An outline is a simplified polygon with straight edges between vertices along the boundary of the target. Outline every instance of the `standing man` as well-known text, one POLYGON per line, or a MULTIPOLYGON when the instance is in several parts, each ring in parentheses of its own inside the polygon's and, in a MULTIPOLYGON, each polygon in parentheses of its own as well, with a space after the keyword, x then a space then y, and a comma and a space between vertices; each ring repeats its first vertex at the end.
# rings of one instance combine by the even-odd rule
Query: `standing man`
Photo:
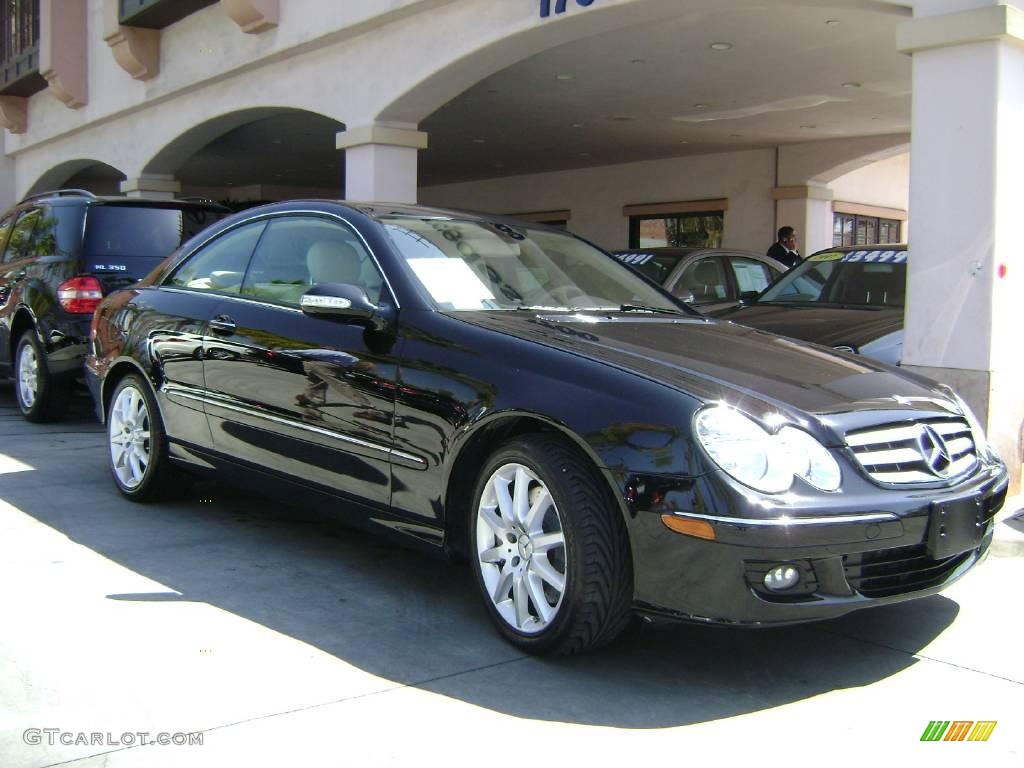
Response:
POLYGON ((796 239, 794 227, 784 226, 778 230, 778 240, 768 250, 766 255, 786 265, 791 268, 800 263, 802 259, 796 247, 796 239))

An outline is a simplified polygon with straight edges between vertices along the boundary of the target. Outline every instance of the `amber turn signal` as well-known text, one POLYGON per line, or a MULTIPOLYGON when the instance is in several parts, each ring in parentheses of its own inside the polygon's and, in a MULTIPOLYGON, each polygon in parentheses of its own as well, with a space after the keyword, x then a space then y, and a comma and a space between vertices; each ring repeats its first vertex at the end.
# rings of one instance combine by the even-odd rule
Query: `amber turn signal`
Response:
POLYGON ((662 514, 661 519, 665 526, 671 530, 678 533, 702 539, 711 540, 715 540, 716 537, 714 529, 711 524, 706 521, 687 518, 669 514, 662 514))

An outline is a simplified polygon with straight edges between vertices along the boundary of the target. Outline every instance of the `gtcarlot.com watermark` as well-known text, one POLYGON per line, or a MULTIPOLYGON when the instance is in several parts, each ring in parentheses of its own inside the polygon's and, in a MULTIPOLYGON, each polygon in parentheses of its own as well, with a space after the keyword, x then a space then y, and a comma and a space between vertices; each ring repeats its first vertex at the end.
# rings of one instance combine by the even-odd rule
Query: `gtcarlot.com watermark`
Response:
POLYGON ((200 732, 192 733, 175 733, 125 732, 118 734, 107 732, 76 732, 64 731, 58 728, 27 728, 22 736, 24 742, 29 745, 46 745, 120 747, 127 747, 144 745, 187 746, 202 746, 204 734, 200 732))

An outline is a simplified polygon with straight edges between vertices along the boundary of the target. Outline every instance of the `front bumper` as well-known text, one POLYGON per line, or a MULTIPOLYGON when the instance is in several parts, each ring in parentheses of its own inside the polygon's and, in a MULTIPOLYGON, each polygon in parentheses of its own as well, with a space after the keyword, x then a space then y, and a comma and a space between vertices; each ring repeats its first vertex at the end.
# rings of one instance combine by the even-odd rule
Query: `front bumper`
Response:
POLYGON ((1008 482, 1004 467, 993 464, 952 488, 922 491, 882 491, 834 497, 814 507, 813 496, 792 498, 766 509, 763 496, 741 490, 720 472, 684 481, 624 475, 616 477, 625 500, 634 564, 635 607, 640 611, 687 620, 718 624, 765 625, 794 623, 832 618, 854 610, 934 594, 959 578, 984 557, 991 542, 995 516, 1004 501, 1008 482), (763 584, 765 572, 778 564, 791 564, 800 571, 800 581, 793 589, 774 593, 763 584), (673 532, 663 523, 662 514, 704 522, 714 531, 714 541, 673 532))

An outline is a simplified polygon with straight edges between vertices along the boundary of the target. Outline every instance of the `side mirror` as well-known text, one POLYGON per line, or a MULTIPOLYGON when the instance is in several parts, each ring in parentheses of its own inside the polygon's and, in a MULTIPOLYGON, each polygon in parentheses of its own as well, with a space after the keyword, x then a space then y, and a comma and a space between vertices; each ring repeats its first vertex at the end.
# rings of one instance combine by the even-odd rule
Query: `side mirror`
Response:
POLYGON ((760 295, 758 291, 747 291, 739 293, 739 299, 740 303, 746 305, 755 303, 759 295, 760 295))
POLYGON ((383 330, 391 320, 390 308, 375 305, 369 300, 364 289, 355 285, 339 283, 322 283, 313 287, 300 297, 300 306, 303 312, 309 315, 331 317, 368 326, 374 330, 383 330))

